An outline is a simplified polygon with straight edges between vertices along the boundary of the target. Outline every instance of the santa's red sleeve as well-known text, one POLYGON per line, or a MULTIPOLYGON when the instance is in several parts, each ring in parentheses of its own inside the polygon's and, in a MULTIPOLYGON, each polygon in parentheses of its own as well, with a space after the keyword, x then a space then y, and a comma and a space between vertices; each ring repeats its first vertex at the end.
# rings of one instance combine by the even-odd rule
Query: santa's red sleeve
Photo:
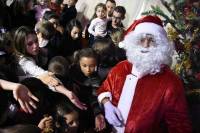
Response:
POLYGON ((118 101, 120 96, 121 91, 123 87, 124 82, 127 75, 130 74, 132 66, 127 60, 126 60, 119 63, 111 69, 106 79, 97 91, 98 99, 99 102, 101 103, 101 102, 105 97, 109 98, 112 102, 113 104, 117 104, 118 101))
POLYGON ((108 99, 109 97, 110 101, 112 101, 112 97, 111 93, 112 89, 112 83, 114 82, 113 75, 115 74, 111 74, 114 72, 111 70, 106 79, 97 91, 98 99, 98 100, 100 104, 102 100, 107 97, 108 99))
POLYGON ((164 98, 164 103, 163 107, 165 108, 164 117, 165 118, 169 133, 192 133, 192 129, 191 122, 189 118, 187 104, 185 96, 184 89, 182 83, 178 78, 175 78, 171 77, 173 78, 172 83, 168 83, 167 85, 167 89, 164 98))

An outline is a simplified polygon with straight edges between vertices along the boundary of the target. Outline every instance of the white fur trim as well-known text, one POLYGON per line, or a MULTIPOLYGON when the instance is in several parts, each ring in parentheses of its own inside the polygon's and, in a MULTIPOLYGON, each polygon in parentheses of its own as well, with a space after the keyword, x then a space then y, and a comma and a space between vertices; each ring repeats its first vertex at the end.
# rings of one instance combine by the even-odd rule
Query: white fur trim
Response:
MULTIPOLYGON (((127 75, 126 78, 122 91, 118 104, 118 108, 120 111, 122 115, 124 123, 126 126, 126 124, 130 110, 131 110, 131 106, 133 101, 133 99, 135 92, 136 87, 138 80, 141 77, 137 75, 140 75, 135 68, 132 68, 132 74, 127 75)), ((121 127, 113 127, 116 129, 117 133, 124 133, 125 129, 125 126, 123 126, 121 127)))
POLYGON ((100 103, 101 103, 103 99, 107 97, 108 99, 109 97, 110 101, 112 101, 112 97, 111 92, 105 92, 101 93, 98 97, 99 104, 100 103))
POLYGON ((141 23, 136 26, 134 31, 132 31, 136 34, 147 33, 154 35, 160 35, 166 37, 167 37, 167 34, 163 27, 157 24, 149 22, 143 22, 145 23, 141 23))

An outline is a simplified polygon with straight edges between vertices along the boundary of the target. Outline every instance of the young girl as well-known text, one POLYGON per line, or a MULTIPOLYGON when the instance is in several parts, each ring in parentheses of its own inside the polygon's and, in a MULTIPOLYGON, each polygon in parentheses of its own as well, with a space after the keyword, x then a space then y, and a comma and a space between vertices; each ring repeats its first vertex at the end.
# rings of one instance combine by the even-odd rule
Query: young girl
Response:
POLYGON ((72 20, 71 20, 69 24, 66 27, 65 32, 63 36, 63 45, 61 47, 60 52, 62 56, 67 57, 70 59, 71 59, 71 57, 76 50, 80 50, 82 48, 81 41, 82 26, 80 22, 78 20, 74 19, 72 20))
POLYGON ((100 84, 100 80, 98 76, 96 71, 97 67, 97 56, 95 52, 90 48, 86 48, 77 52, 75 56, 75 63, 71 66, 70 71, 72 80, 78 85, 80 89, 76 91, 79 93, 77 94, 80 99, 87 104, 88 108, 88 110, 86 111, 82 111, 80 114, 80 127, 82 131, 86 131, 93 127, 94 128, 95 126, 96 131, 100 131, 104 129, 105 127, 105 120, 101 110, 97 101, 96 93, 95 92, 97 88, 100 84))
POLYGON ((41 68, 40 65, 41 58, 39 54, 39 46, 36 34, 35 32, 26 27, 22 26, 17 29, 14 36, 14 42, 16 50, 15 57, 16 55, 17 69, 17 74, 20 80, 22 80, 28 77, 34 77, 38 78, 51 88, 53 90, 63 94, 69 98, 75 105, 82 109, 85 109, 85 107, 76 97, 73 93, 63 86, 63 84, 51 73, 41 68))
POLYGON ((37 5, 34 6, 34 8, 36 12, 35 16, 37 21, 40 21, 43 16, 45 12, 50 10, 48 7, 49 0, 37 0, 37 5))
POLYGON ((101 3, 99 3, 95 8, 95 14, 94 12, 93 18, 88 29, 88 31, 93 37, 94 35, 94 39, 99 36, 104 37, 107 35, 107 32, 106 28, 107 24, 106 14, 107 16, 106 9, 107 11, 105 4, 101 3))

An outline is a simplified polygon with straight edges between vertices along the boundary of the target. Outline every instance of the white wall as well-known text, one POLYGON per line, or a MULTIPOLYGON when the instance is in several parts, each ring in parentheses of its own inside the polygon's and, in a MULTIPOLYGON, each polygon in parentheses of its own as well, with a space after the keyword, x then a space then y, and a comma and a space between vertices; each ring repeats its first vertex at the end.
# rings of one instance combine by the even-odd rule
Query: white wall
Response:
MULTIPOLYGON (((117 5, 120 5, 125 7, 127 12, 126 17, 126 18, 123 22, 126 27, 128 27, 134 20, 135 19, 140 17, 142 12, 150 9, 151 5, 158 5, 162 7, 160 0, 116 0, 117 5)), ((89 19, 91 19, 92 16, 94 12, 94 9, 97 4, 98 3, 103 2, 101 3, 105 3, 106 0, 78 0, 76 7, 79 13, 78 14, 78 19, 81 20, 84 25, 86 24, 89 19)))

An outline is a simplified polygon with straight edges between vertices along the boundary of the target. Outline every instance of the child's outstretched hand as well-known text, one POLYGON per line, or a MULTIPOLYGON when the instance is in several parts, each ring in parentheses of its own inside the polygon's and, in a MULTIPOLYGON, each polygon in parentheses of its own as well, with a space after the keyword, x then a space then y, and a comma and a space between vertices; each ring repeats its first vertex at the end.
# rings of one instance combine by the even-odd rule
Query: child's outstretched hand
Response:
POLYGON ((47 132, 48 129, 48 132, 51 132, 51 129, 53 133, 53 120, 52 116, 47 116, 49 117, 45 117, 39 122, 38 126, 43 132, 47 132))
POLYGON ((101 131, 106 128, 106 124, 104 115, 102 114, 98 114, 95 118, 95 130, 98 131, 96 132, 101 131))

